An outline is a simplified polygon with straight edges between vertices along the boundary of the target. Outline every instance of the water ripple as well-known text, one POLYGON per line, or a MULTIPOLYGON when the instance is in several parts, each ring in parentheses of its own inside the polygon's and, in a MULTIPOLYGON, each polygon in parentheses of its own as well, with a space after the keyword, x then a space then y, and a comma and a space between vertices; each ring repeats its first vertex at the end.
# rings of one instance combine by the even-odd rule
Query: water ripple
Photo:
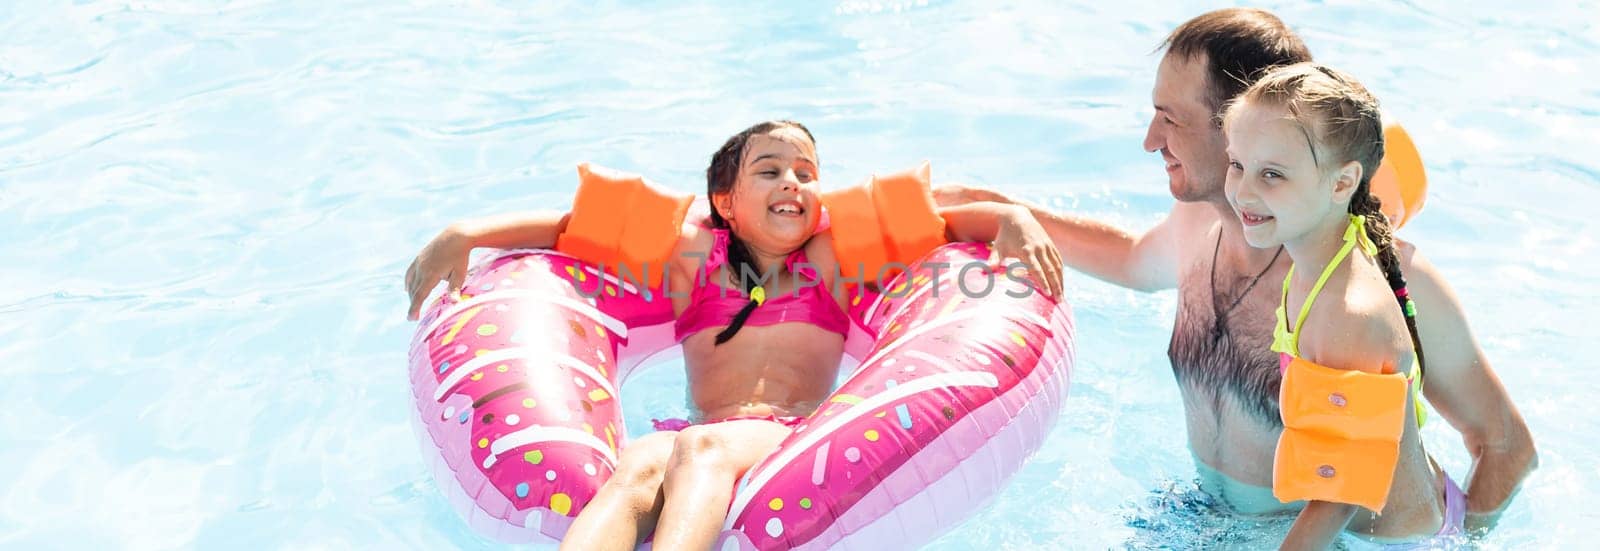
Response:
MULTIPOLYGON (((1155 224, 1171 205, 1158 157, 1141 151, 1160 39, 1196 8, 1125 3, 853 1, 832 4, 499 2, 95 1, 15 4, 0 15, 0 208, 0 351, 10 377, 0 398, 0 546, 23 548, 180 547, 497 548, 465 527, 430 480, 409 430, 401 272, 421 245, 447 222, 470 215, 569 205, 576 163, 589 161, 642 173, 673 188, 702 192, 706 158, 730 134, 758 119, 796 117, 817 134, 827 187, 932 160, 936 180, 990 184, 1043 204, 1139 230, 1155 224)), ((1486 547, 1555 547, 1581 540, 1583 497, 1600 492, 1600 475, 1582 460, 1594 454, 1600 380, 1584 362, 1600 354, 1587 330, 1600 282, 1593 204, 1600 203, 1600 167, 1584 150, 1600 120, 1600 90, 1589 76, 1600 42, 1584 6, 1453 6, 1407 3, 1286 5, 1274 11, 1305 36, 1318 58, 1360 75, 1423 147, 1433 187, 1426 212, 1403 231, 1451 281, 1500 376, 1537 435, 1545 462, 1495 532, 1469 543, 1486 547)), ((1194 463, 1173 423, 1184 414, 1165 354, 1176 293, 1136 294, 1075 274, 1067 278, 1080 326, 1075 386, 1049 442, 994 502, 929 548, 1170 548, 1273 544, 1282 523, 1242 520, 1213 509, 1193 486, 1194 463)), ((630 435, 648 430, 641 419, 686 414, 683 372, 663 367, 626 384, 630 435)), ((1472 462, 1451 427, 1431 424, 1422 435, 1444 468, 1463 476, 1472 462)))

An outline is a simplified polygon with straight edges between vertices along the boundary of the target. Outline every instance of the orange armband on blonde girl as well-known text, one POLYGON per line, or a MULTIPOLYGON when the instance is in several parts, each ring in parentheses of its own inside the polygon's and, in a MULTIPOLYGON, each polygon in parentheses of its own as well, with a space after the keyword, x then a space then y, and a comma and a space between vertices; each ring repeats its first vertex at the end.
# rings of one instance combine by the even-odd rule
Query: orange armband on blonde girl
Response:
POLYGON ((1384 508, 1393 481, 1405 419, 1405 407, 1409 383, 1404 375, 1333 369, 1296 357, 1287 367, 1280 393, 1280 408, 1285 428, 1277 445, 1273 476, 1273 495, 1281 501, 1315 500, 1359 505, 1377 513, 1384 508))

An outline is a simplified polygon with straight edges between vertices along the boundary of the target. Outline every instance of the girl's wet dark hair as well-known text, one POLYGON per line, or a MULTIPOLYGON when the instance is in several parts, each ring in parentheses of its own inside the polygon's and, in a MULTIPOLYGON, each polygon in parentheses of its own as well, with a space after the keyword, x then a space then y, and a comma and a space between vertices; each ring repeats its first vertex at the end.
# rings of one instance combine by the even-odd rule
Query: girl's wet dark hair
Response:
POLYGON ((1379 198, 1370 192, 1371 182, 1384 156, 1384 132, 1379 102, 1370 92, 1350 75, 1320 64, 1306 62, 1273 69, 1240 95, 1228 109, 1230 117, 1239 105, 1247 103, 1285 108, 1305 133, 1318 167, 1326 170, 1353 161, 1360 163, 1363 169, 1361 179, 1351 198, 1348 214, 1365 216, 1367 233, 1378 250, 1377 260, 1402 310, 1416 353, 1419 371, 1426 370, 1416 320, 1414 303, 1410 300, 1393 241, 1393 232, 1379 198))
MULTIPOLYGON (((714 197, 732 192, 738 179, 746 148, 752 136, 763 135, 785 128, 794 128, 800 130, 815 148, 815 139, 804 125, 787 119, 763 122, 750 127, 731 137, 714 153, 706 172, 707 182, 707 199, 711 207, 712 227, 730 230, 727 254, 727 266, 737 280, 742 291, 749 294, 759 281, 748 275, 760 275, 761 269, 754 262, 748 248, 731 229, 730 225, 717 210, 714 197)), ((760 302, 752 298, 734 317, 726 328, 715 336, 715 344, 719 345, 730 339, 737 333, 760 302)))

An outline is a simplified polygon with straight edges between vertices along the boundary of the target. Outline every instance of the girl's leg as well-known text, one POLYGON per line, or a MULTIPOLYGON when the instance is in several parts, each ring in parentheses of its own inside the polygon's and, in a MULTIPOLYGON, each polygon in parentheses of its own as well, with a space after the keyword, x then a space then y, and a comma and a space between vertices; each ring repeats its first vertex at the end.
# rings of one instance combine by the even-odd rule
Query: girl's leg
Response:
POLYGON ((561 550, 601 550, 632 551, 654 526, 663 504, 662 491, 663 474, 672 453, 676 432, 656 432, 630 443, 623 451, 614 473, 601 488, 592 502, 585 506, 568 530, 560 546, 561 550))
POLYGON ((770 454, 791 433, 791 429, 775 422, 762 420, 741 420, 691 427, 678 433, 663 485, 665 497, 652 548, 659 551, 693 550, 700 551, 711 548, 725 520, 735 483, 747 470, 770 454))

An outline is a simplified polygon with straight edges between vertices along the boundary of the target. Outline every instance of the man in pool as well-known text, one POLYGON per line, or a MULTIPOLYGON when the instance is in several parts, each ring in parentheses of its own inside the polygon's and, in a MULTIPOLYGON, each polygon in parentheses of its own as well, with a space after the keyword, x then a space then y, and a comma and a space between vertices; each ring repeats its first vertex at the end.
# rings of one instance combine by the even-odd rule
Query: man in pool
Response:
MULTIPOLYGON (((1065 263, 1092 276, 1125 287, 1148 291, 1178 287, 1180 306, 1167 352, 1184 401, 1189 444, 1199 466, 1202 488, 1241 514, 1263 514, 1292 511, 1303 503, 1281 504, 1272 494, 1274 454, 1282 426, 1277 402, 1281 380, 1278 356, 1270 350, 1280 285, 1291 263, 1281 249, 1253 249, 1243 237, 1242 225, 1223 192, 1229 161, 1220 124, 1221 109, 1267 67, 1311 60, 1303 41, 1271 13, 1253 9, 1225 9, 1204 14, 1181 25, 1165 41, 1153 93, 1155 113, 1142 145, 1164 158, 1170 192, 1177 201, 1165 219, 1140 236, 1109 225, 1029 205, 1057 245, 1065 263)), ((1537 462, 1531 435, 1468 327, 1461 306, 1439 272, 1410 245, 1396 241, 1418 312, 1417 323, 1428 364, 1424 388, 1426 399, 1462 435, 1474 461, 1467 479, 1468 526, 1490 526, 1537 462)), ((942 205, 976 200, 1016 202, 992 190, 949 185, 935 191, 942 205)))

